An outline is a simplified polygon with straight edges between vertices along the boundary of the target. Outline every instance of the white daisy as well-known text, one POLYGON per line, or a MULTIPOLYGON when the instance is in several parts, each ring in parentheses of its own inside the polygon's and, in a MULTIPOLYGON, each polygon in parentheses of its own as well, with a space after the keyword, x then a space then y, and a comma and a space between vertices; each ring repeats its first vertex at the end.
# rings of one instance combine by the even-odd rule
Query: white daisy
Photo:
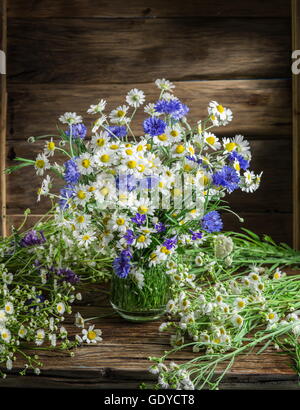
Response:
POLYGON ((248 158, 246 159, 250 159, 251 157, 250 150, 250 146, 248 141, 244 139, 244 136, 240 135, 236 135, 233 139, 232 141, 236 144, 236 148, 239 153, 242 154, 248 158))
POLYGON ((22 325, 19 330, 18 332, 18 336, 21 338, 24 338, 25 337, 27 333, 27 329, 22 325))
POLYGON ((56 306, 56 308, 57 312, 61 315, 63 315, 66 309, 65 304, 63 302, 59 302, 56 306))
POLYGON ((233 316, 231 320, 232 324, 236 327, 240 327, 242 326, 244 321, 242 317, 239 315, 237 314, 233 316))
POLYGON ((9 343, 11 338, 11 333, 8 329, 4 328, 2 328, 1 330, 0 328, 0 333, 1 337, 4 342, 9 343))
POLYGON ((75 190, 75 194, 73 198, 75 203, 79 205, 84 205, 89 201, 91 194, 88 189, 88 186, 81 184, 80 184, 76 186, 75 190))
POLYGON ((173 91, 171 90, 175 88, 175 85, 169 81, 165 79, 158 79, 155 81, 155 85, 160 89, 164 91, 173 91))
POLYGON ((95 149, 102 149, 107 146, 110 142, 111 141, 109 135, 110 134, 106 131, 100 131, 100 133, 96 133, 96 134, 92 136, 91 142, 91 146, 95 149))
POLYGON ((156 112, 155 108, 155 104, 154 103, 151 103, 147 104, 144 108, 144 112, 150 116, 158 116, 161 114, 157 112, 156 112))
POLYGON ((38 329, 40 330, 37 330, 35 337, 35 342, 37 346, 38 344, 38 346, 43 344, 45 337, 45 331, 42 329, 38 329))
POLYGON ((142 235, 138 235, 134 242, 134 246, 138 249, 143 249, 149 247, 149 246, 151 243, 151 239, 150 235, 140 234, 142 235))
POLYGON ((87 248, 95 239, 96 241, 96 236, 94 231, 87 231, 83 233, 79 233, 75 231, 74 234, 77 240, 79 245, 82 245, 87 248))
POLYGON ((53 139, 52 137, 50 141, 46 141, 45 144, 44 153, 49 156, 53 156, 56 148, 55 141, 54 143, 53 139))
POLYGON ((172 143, 176 143, 181 141, 183 137, 184 133, 184 131, 179 124, 174 124, 176 125, 168 126, 167 126, 165 130, 165 134, 171 139, 172 143))
POLYGON ((116 109, 112 110, 109 116, 112 123, 121 124, 125 121, 125 123, 129 121, 126 119, 126 115, 128 111, 129 107, 125 105, 121 105, 123 106, 118 106, 116 109))
POLYGON ((4 308, 4 312, 5 310, 6 314, 12 315, 14 312, 14 307, 12 303, 11 302, 7 302, 6 304, 5 302, 4 308))
POLYGON ((6 313, 4 309, 1 309, 0 312, 0 327, 1 325, 1 324, 5 323, 7 320, 8 319, 6 313))
POLYGON ((52 186, 52 180, 48 174, 43 180, 41 186, 38 190, 37 194, 38 196, 37 201, 40 201, 41 196, 45 196, 48 195, 50 190, 52 186))
POLYGON ((93 124, 92 131, 92 133, 96 133, 100 127, 104 124, 107 118, 107 116, 103 114, 103 115, 96 120, 93 124))
POLYGON ((204 132, 203 137, 204 142, 211 148, 214 150, 219 150, 221 147, 221 145, 218 138, 217 138, 215 134, 207 132, 204 132))
POLYGON ((74 112, 67 112, 63 114, 63 115, 59 117, 59 121, 63 122, 62 123, 71 125, 73 124, 77 124, 82 122, 82 117, 78 115, 74 112))
POLYGON ((88 153, 83 153, 83 154, 79 156, 76 160, 77 168, 78 166, 78 171, 83 175, 88 175, 92 173, 93 171, 93 157, 88 153))
POLYGON ((130 90, 127 95, 126 98, 126 102, 132 107, 137 108, 144 103, 145 99, 145 97, 144 92, 135 88, 131 90, 130 90))
POLYGON ((97 103, 99 104, 94 105, 90 105, 90 107, 87 111, 87 113, 91 114, 95 114, 100 113, 105 109, 106 105, 106 101, 102 99, 97 103))
POLYGON ((100 336, 102 335, 102 331, 99 329, 94 329, 94 324, 93 326, 89 326, 88 330, 84 329, 83 328, 82 333, 83 335, 82 340, 89 344, 91 343, 94 344, 98 342, 102 341, 102 339, 100 336))
POLYGON ((44 153, 37 155, 34 166, 36 170, 37 175, 41 176, 43 175, 45 170, 49 169, 51 167, 49 161, 47 157, 44 153))

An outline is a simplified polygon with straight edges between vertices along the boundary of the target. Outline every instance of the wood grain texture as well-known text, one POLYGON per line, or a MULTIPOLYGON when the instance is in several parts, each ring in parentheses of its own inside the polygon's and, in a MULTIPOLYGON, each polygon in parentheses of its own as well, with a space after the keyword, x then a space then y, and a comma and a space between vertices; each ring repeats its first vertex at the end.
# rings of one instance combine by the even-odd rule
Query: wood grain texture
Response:
MULTIPOLYGON (((75 350, 75 357, 70 357, 64 352, 37 352, 44 364, 40 377, 35 377, 30 373, 23 377, 16 375, 16 370, 22 368, 23 362, 19 358, 14 364, 14 370, 10 372, 7 379, 0 381, 0 387, 71 388, 138 388, 141 382, 155 382, 155 377, 148 372, 149 363, 148 356, 161 356, 169 347, 169 335, 158 333, 159 321, 145 324, 137 324, 126 322, 115 315, 111 315, 112 311, 105 299, 100 299, 94 288, 94 306, 81 306, 73 309, 74 314, 78 311, 85 317, 91 317, 105 315, 110 315, 94 321, 96 328, 101 328, 103 333, 103 341, 97 345, 83 346, 75 350)), ((228 373, 221 385, 221 389, 236 388, 288 388, 294 389, 299 388, 297 384, 297 375, 291 367, 291 361, 287 356, 278 354, 272 348, 268 348, 258 356, 255 351, 249 354, 240 356, 228 373)), ((186 349, 173 355, 171 359, 178 363, 194 358, 195 354, 186 349)), ((65 326, 72 336, 79 332, 74 326, 72 318, 68 318, 65 326)), ((220 373, 224 368, 223 364, 217 369, 216 374, 220 373)))
MULTIPOLYGON (((300 249, 300 74, 296 75, 294 73, 293 78, 293 149, 293 242, 295 248, 300 249)), ((300 6, 298 0, 292 0, 292 28, 293 34, 292 38, 293 46, 293 50, 300 50, 300 6)))
POLYGON ((290 12, 289 1, 285 0, 253 0, 249 2, 234 0, 229 1, 219 0, 209 1, 211 0, 188 0, 183 3, 179 0, 168 1, 164 0, 131 0, 127 2, 119 0, 108 1, 106 0, 37 0, 15 0, 9 2, 8 13, 9 17, 19 18, 68 17, 88 17, 92 18, 103 17, 147 17, 151 18, 160 17, 193 17, 197 16, 210 17, 290 17, 290 12))
MULTIPOLYGON (((195 124, 198 120, 206 117, 208 103, 212 100, 216 100, 231 109, 234 115, 232 122, 225 127, 213 128, 217 135, 229 136, 235 133, 239 133, 251 138, 268 138, 272 139, 292 136, 291 109, 291 80, 276 80, 232 80, 185 82, 176 82, 175 94, 190 107, 188 119, 191 124, 195 124)), ((147 102, 155 102, 160 94, 153 83, 140 84, 136 83, 113 85, 100 84, 83 86, 75 85, 48 85, 42 84, 34 85, 24 84, 14 85, 9 82, 8 87, 9 94, 8 109, 8 139, 19 139, 24 140, 31 135, 41 135, 51 133, 55 133, 59 115, 67 111, 75 111, 84 117, 87 126, 93 118, 86 114, 89 105, 97 103, 101 98, 108 99, 107 112, 124 102, 124 97, 129 90, 135 87, 144 90, 147 102)), ((141 108, 137 113, 133 126, 136 135, 142 135, 142 122, 145 116, 141 108)))
POLYGON ((263 78, 290 77, 290 46, 291 36, 289 19, 273 18, 258 19, 248 18, 222 18, 200 18, 160 19, 72 19, 20 19, 14 18, 9 20, 8 40, 11 45, 8 56, 9 82, 14 83, 30 83, 81 84, 146 82, 166 76, 171 80, 189 80, 235 78, 263 78))
MULTIPOLYGON (((1 97, 0 108, 0 204, 1 208, 0 213, 1 220, 0 225, 0 235, 6 236, 7 232, 6 215, 6 198, 7 194, 6 177, 4 170, 6 166, 6 137, 7 107, 7 84, 6 75, 0 73, 1 80, 0 81, 0 93, 1 97)), ((7 2, 6 0, 2 0, 0 3, 0 25, 1 41, 0 46, 1 52, 7 52, 7 2)))
MULTIPOLYGON (((288 213, 292 212, 292 184, 291 165, 292 152, 291 141, 287 139, 273 141, 257 140, 251 141, 253 156, 250 168, 257 172, 264 171, 260 189, 254 193, 250 194, 239 191, 227 196, 232 209, 239 212, 277 212, 288 213)), ((42 178, 37 176, 33 167, 27 167, 7 176, 7 214, 20 214, 27 208, 31 208, 32 212, 36 214, 41 214, 49 209, 50 203, 47 199, 42 199, 40 203, 36 202, 36 193, 41 183, 42 178)), ((25 142, 9 142, 8 147, 8 157, 12 158, 12 155, 25 158, 34 159, 43 149, 43 143, 29 144, 25 142)), ((66 159, 58 155, 49 161, 52 162, 57 162, 62 164, 66 159)), ((55 179, 57 186, 57 191, 64 184, 59 179, 55 179)), ((8 160, 7 166, 15 165, 16 161, 8 160)))

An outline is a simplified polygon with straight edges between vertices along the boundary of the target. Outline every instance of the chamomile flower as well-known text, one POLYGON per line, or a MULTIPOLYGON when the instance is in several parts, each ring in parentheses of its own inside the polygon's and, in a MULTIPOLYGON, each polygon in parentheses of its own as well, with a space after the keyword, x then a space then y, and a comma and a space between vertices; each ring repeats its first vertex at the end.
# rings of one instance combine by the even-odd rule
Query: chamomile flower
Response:
POLYGON ((246 303, 245 299, 241 298, 237 298, 235 301, 235 308, 238 312, 239 311, 245 308, 247 303, 246 303))
POLYGON ((98 342, 102 341, 101 334, 102 336, 102 331, 99 329, 95 329, 93 324, 93 326, 89 326, 89 328, 87 329, 83 329, 82 331, 83 337, 82 335, 82 340, 89 344, 91 344, 89 343, 95 344, 98 342))
POLYGON ((149 247, 149 244, 150 246, 152 240, 151 239, 150 235, 142 234, 141 234, 137 236, 134 242, 134 247, 138 249, 143 249, 149 247))
POLYGON ((286 273, 281 271, 280 269, 276 269, 276 270, 273 275, 273 279, 277 280, 280 279, 286 275, 286 273))
POLYGON ((90 105, 90 107, 87 111, 87 113, 91 114, 95 114, 102 113, 104 110, 106 106, 106 101, 102 99, 97 103, 99 104, 94 105, 90 105))
POLYGON ((97 239, 94 231, 86 231, 82 233, 79 233, 75 231, 74 234, 78 242, 78 244, 83 246, 86 248, 94 241, 97 239))
POLYGON ((39 346, 43 344, 45 337, 45 331, 42 329, 40 329, 36 331, 35 338, 35 342, 37 346, 39 346))
POLYGON ((5 328, 1 328, 0 331, 0 335, 2 339, 5 343, 9 343, 11 339, 11 333, 9 329, 5 328))
POLYGON ((38 154, 35 161, 34 165, 37 175, 41 176, 44 174, 45 170, 50 169, 50 164, 47 156, 43 153, 44 154, 38 154))
POLYGON ((232 140, 232 142, 236 144, 236 150, 245 157, 249 160, 251 157, 250 150, 250 146, 248 141, 244 139, 244 136, 240 135, 236 135, 232 140))
POLYGON ((73 198, 75 203, 78 205, 85 205, 89 200, 91 196, 91 192, 88 190, 88 186, 81 184, 80 184, 75 187, 75 193, 73 198))
POLYGON ((82 117, 78 115, 74 112, 67 112, 65 113, 59 117, 59 121, 63 123, 64 124, 69 124, 69 125, 81 123, 82 121, 82 117))
POLYGON ((40 201, 41 196, 46 196, 48 195, 50 190, 52 186, 52 179, 48 174, 43 180, 41 186, 38 190, 37 195, 37 201, 40 201))
POLYGON ((1 309, 0 312, 0 328, 2 324, 6 322, 8 318, 4 309, 1 309))
POLYGON ((231 139, 227 138, 223 138, 222 141, 224 149, 224 154, 229 153, 237 149, 237 144, 231 139))
POLYGON ((91 221, 91 216, 87 214, 81 213, 79 214, 75 214, 74 218, 71 222, 76 228, 81 229, 85 229, 90 225, 91 221))
POLYGON ((107 146, 108 146, 111 140, 107 131, 100 131, 100 133, 96 133, 96 134, 92 136, 91 142, 91 146, 95 149, 100 150, 98 149, 102 149, 107 146))
POLYGON ((169 81, 165 79, 157 79, 155 82, 155 84, 159 89, 163 91, 167 91, 172 92, 172 88, 173 90, 175 87, 175 85, 169 81))
POLYGON ((54 141, 53 142, 53 138, 52 137, 50 141, 46 141, 44 151, 45 154, 49 156, 53 156, 56 148, 56 145, 54 141))
POLYGON ((57 312, 61 315, 63 315, 66 309, 66 307, 64 303, 63 302, 59 302, 56 306, 56 308, 57 312))
POLYGON ((92 132, 92 133, 96 133, 99 129, 106 121, 107 117, 106 115, 102 114, 101 117, 100 117, 93 123, 92 132))
POLYGON ((271 310, 269 311, 268 311, 266 315, 266 319, 269 324, 269 325, 273 325, 275 323, 279 320, 278 314, 275 312, 271 310))
POLYGON ((153 137, 153 141, 156 145, 161 146, 167 146, 171 144, 172 144, 172 142, 171 138, 168 134, 164 133, 153 137))
POLYGON ((80 328, 84 328, 84 324, 85 322, 83 318, 79 312, 78 311, 75 315, 75 325, 80 328))
POLYGON ((215 134, 208 132, 204 132, 203 136, 203 140, 206 145, 214 150, 219 150, 221 147, 221 145, 218 138, 217 138, 215 134))
POLYGON ((85 153, 81 155, 76 159, 77 168, 78 166, 78 171, 83 175, 88 175, 92 173, 93 171, 93 158, 90 153, 85 153))
POLYGON ((124 214, 119 213, 115 213, 112 217, 108 224, 108 227, 113 231, 124 233, 127 231, 128 227, 128 223, 127 216, 124 214))
POLYGON ((6 314, 11 315, 14 313, 14 307, 12 303, 11 302, 7 302, 6 304, 5 302, 4 308, 4 312, 5 310, 6 314))
POLYGON ((131 90, 130 90, 127 95, 126 98, 126 102, 132 107, 137 108, 144 103, 145 99, 145 97, 144 92, 135 88, 131 90))
POLYGON ((115 162, 117 158, 116 159, 116 155, 114 151, 108 148, 103 148, 99 150, 98 150, 93 157, 95 166, 107 168, 107 167, 111 167, 115 162))
POLYGON ((212 101, 209 103, 208 112, 211 120, 213 124, 213 125, 217 126, 226 125, 231 121, 233 117, 232 112, 231 110, 222 106, 222 105, 215 101, 212 101))
POLYGON ((120 124, 126 123, 126 115, 128 111, 129 107, 125 105, 120 105, 122 106, 118 106, 116 109, 112 110, 109 116, 111 123, 120 124))
POLYGON ((244 323, 244 319, 239 315, 237 314, 232 317, 231 321, 234 327, 242 327, 243 323, 244 323))
POLYGON ((154 103, 151 103, 147 104, 144 108, 144 112, 150 116, 158 116, 161 114, 157 112, 156 112, 155 108, 155 104, 154 103))
POLYGON ((23 325, 19 328, 18 335, 20 338, 25 338, 27 334, 27 330, 23 325))
POLYGON ((175 144, 171 149, 171 155, 176 158, 183 157, 186 155, 188 155, 188 153, 186 149, 185 145, 181 144, 175 144))
POLYGON ((174 124, 176 125, 168 126, 166 127, 165 131, 165 135, 168 137, 172 144, 173 143, 177 143, 181 141, 182 141, 184 135, 184 131, 180 125, 178 124, 174 124))

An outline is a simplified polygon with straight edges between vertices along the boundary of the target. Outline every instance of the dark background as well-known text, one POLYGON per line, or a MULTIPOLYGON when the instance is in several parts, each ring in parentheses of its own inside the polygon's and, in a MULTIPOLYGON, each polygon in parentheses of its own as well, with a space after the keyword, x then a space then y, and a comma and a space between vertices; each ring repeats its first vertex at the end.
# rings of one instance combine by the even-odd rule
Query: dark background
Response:
MULTIPOLYGON (((232 109, 235 118, 230 125, 216 129, 218 135, 227 136, 242 134, 250 140, 253 152, 252 168, 257 172, 264 170, 261 188, 253 194, 235 193, 229 197, 232 209, 245 218, 244 226, 257 232, 270 234, 274 239, 292 243, 292 156, 291 35, 290 2, 285 0, 221 1, 211 0, 195 1, 131 0, 126 1, 66 0, 17 0, 8 2, 8 98, 7 153, 9 159, 19 156, 34 158, 42 145, 29 145, 25 142, 29 136, 55 132, 57 117, 67 111, 74 111, 84 116, 88 107, 102 98, 109 100, 109 109, 124 101, 124 94, 134 87, 143 89, 150 100, 155 98, 156 89, 151 83, 157 78, 167 78, 175 83, 177 95, 191 107, 190 121, 205 117, 208 101, 215 100, 232 109)), ((26 169, 7 177, 7 203, 8 223, 18 223, 25 208, 31 208, 33 216, 29 218, 29 225, 50 207, 48 201, 34 202, 40 179, 36 177, 34 171, 26 169)), ((238 229, 240 224, 233 216, 225 215, 225 229, 238 229)))

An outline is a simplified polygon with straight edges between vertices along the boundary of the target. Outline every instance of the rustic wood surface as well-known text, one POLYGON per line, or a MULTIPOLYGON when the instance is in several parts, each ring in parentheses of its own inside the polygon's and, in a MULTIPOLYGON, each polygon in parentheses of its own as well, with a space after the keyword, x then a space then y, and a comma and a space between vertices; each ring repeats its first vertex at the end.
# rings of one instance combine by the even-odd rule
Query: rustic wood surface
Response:
POLYGON ((199 80, 231 78, 267 78, 290 77, 289 61, 291 53, 290 19, 259 18, 219 19, 197 17, 185 19, 120 19, 116 21, 108 19, 53 18, 50 22, 39 19, 22 19, 14 18, 9 21, 8 42, 14 45, 8 49, 8 59, 9 81, 13 83, 48 83, 73 84, 77 82, 83 84, 112 83, 119 84, 139 81, 146 82, 152 81, 164 74, 171 80, 199 80))
POLYGON ((218 0, 189 0, 185 1, 184 6, 180 0, 167 1, 163 0, 131 0, 127 2, 120 0, 107 1, 103 0, 65 0, 15 0, 9 2, 8 9, 8 17, 26 18, 65 17, 92 17, 96 18, 103 17, 150 17, 189 17, 193 16, 212 17, 290 17, 290 12, 289 1, 285 0, 253 0, 250 2, 235 0, 228 1, 218 0))
MULTIPOLYGON (((142 382, 155 383, 155 377, 148 372, 149 363, 148 356, 161 356, 165 350, 169 350, 169 335, 158 333, 159 321, 143 324, 136 324, 127 322, 115 315, 110 307, 106 297, 101 297, 99 291, 91 290, 85 298, 88 306, 78 306, 73 309, 74 315, 78 310, 85 318, 109 315, 92 321, 96 328, 101 328, 103 333, 103 341, 96 345, 87 345, 74 349, 75 356, 71 357, 66 353, 62 352, 36 351, 44 364, 40 376, 36 376, 29 372, 27 376, 19 376, 16 371, 22 368, 23 361, 19 359, 14 363, 14 369, 5 380, 0 379, 0 387, 57 388, 88 389, 111 388, 138 388, 142 382)), ((269 348, 259 355, 254 352, 240 356, 226 376, 220 387, 222 389, 299 389, 298 378, 291 365, 291 361, 288 356, 279 354, 273 348, 269 348)), ((194 358, 195 354, 187 350, 175 354, 171 358, 178 363, 194 358)), ((73 325, 74 319, 69 317, 66 321, 66 327, 72 336, 80 330, 73 325)), ((219 374, 224 367, 220 366, 215 374, 219 374)))
MULTIPOLYGON (((293 75, 293 151, 293 237, 294 247, 298 250, 300 247, 300 74, 298 75, 293 75)), ((292 0, 292 33, 293 31, 292 42, 293 50, 300 50, 300 6, 298 0, 292 0)))
MULTIPOLYGON (((225 127, 214 128, 217 135, 230 136, 235 133, 240 133, 251 139, 291 139, 292 128, 291 113, 291 79, 278 79, 260 80, 229 80, 185 82, 174 82, 176 95, 190 106, 189 121, 193 123, 207 116, 207 105, 213 98, 233 111, 233 121, 225 127)), ((86 112, 90 105, 96 103, 102 98, 107 99, 107 112, 123 102, 126 94, 130 89, 137 87, 144 90, 148 101, 156 101, 158 97, 158 91, 153 83, 112 84, 81 85, 20 84, 16 85, 9 83, 8 88, 9 93, 8 110, 8 139, 24 140, 33 135, 41 135, 55 132, 59 116, 67 110, 79 112, 86 120, 87 126, 94 116, 89 116, 86 112)), ((145 117, 142 109, 137 111, 134 123, 134 130, 139 136, 142 132, 142 121, 145 117)))

